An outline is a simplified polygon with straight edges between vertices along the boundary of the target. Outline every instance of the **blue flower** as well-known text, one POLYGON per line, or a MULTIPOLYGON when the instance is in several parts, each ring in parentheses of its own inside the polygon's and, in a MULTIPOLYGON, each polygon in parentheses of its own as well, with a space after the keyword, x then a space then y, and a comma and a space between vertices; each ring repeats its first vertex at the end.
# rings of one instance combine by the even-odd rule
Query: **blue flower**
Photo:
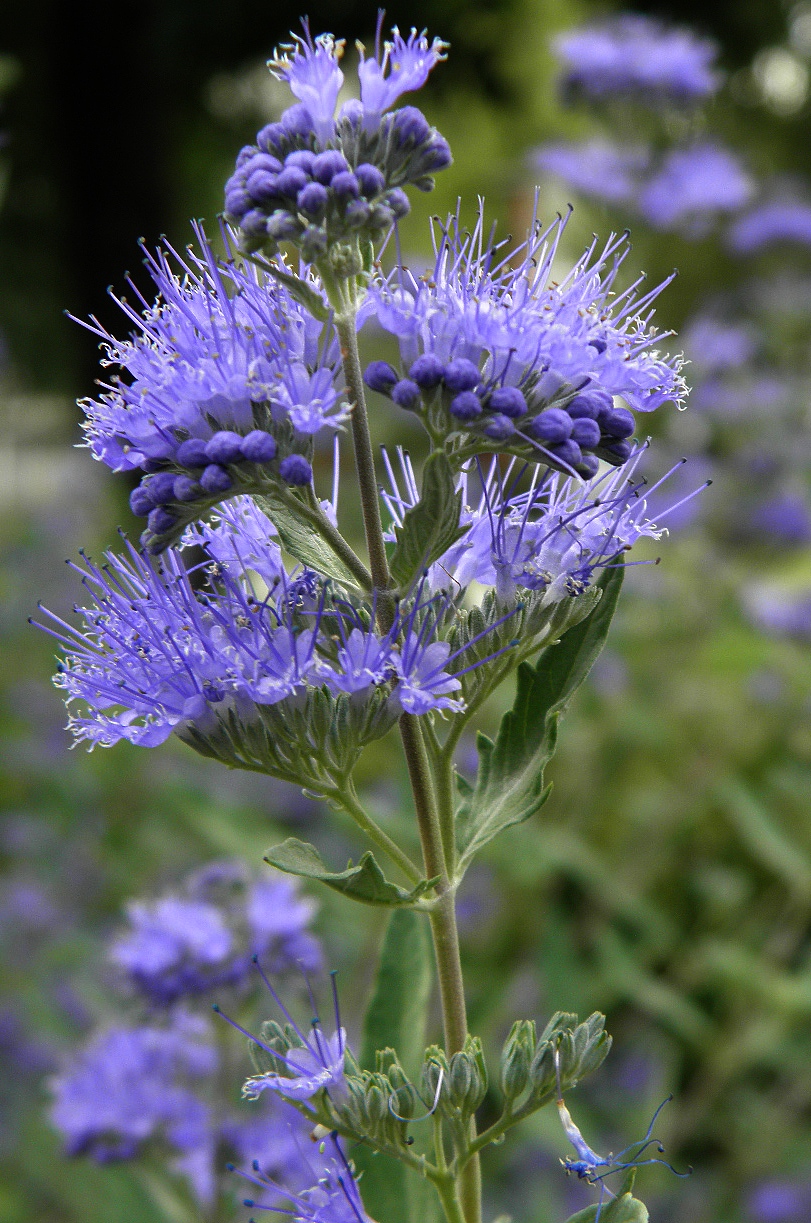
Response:
POLYGON ((718 213, 736 211, 747 203, 754 191, 754 183, 736 156, 729 150, 719 145, 704 141, 687 148, 676 148, 667 155, 658 171, 648 180, 637 201, 641 214, 654 228, 663 230, 683 228, 689 236, 703 236, 718 213))
POLYGON ((727 235, 728 244, 733 251, 746 255, 758 253, 767 248, 782 243, 792 243, 804 246, 811 246, 811 204, 802 200, 789 198, 783 199, 778 198, 760 204, 734 222, 727 235))
POLYGON ((613 204, 633 202, 651 158, 650 151, 641 145, 618 145, 605 140, 595 140, 576 143, 550 143, 542 146, 532 154, 532 163, 535 169, 559 177, 570 187, 584 195, 595 197, 613 204))
POLYGON ((258 957, 254 957, 254 963, 261 978, 289 1025, 285 1041, 286 1049, 275 1047, 261 1036, 254 1036, 215 1006, 215 1012, 249 1039, 255 1047, 269 1055, 274 1066, 282 1066, 282 1073, 275 1069, 248 1077, 243 1086, 243 1097, 255 1100, 265 1091, 269 1090, 290 1101, 305 1102, 324 1090, 335 1102, 345 1100, 348 1091, 344 1073, 347 1034, 341 1024, 334 973, 331 977, 335 1018, 335 1032, 329 1037, 323 1030, 320 1019, 316 1016, 311 1020, 309 1034, 305 1033, 295 1022, 260 965, 258 957))
POLYGON ((389 109, 402 94, 422 88, 431 70, 444 59, 448 44, 437 38, 429 45, 425 30, 419 36, 414 28, 405 42, 396 26, 392 31, 392 40, 384 43, 381 57, 379 44, 380 30, 383 15, 381 11, 378 23, 378 34, 375 58, 365 59, 364 48, 359 47, 361 60, 358 70, 361 89, 361 102, 366 111, 365 124, 367 128, 378 121, 383 112, 389 109))
POLYGON ((728 320, 709 313, 703 313, 693 317, 681 332, 686 354, 703 375, 742 368, 754 354, 758 345, 758 335, 756 329, 748 323, 728 320))
POLYGON ((789 636, 801 641, 811 640, 811 591, 807 587, 793 590, 772 585, 760 585, 747 590, 744 604, 749 617, 759 628, 773 636, 789 636))
MULTIPOLYGON (((658 539, 665 533, 660 525, 675 506, 662 510, 656 523, 646 515, 646 498, 662 484, 661 480, 650 490, 634 475, 645 447, 639 447, 626 464, 585 482, 549 472, 534 478, 528 491, 518 491, 527 470, 513 460, 503 472, 494 460, 486 474, 480 466, 463 471, 459 479, 464 506, 460 521, 468 530, 428 571, 427 585, 434 590, 447 590, 449 583, 465 588, 474 582, 495 589, 501 601, 514 604, 521 591, 541 591, 543 607, 583 593, 593 581, 594 574, 643 537, 658 539), (475 482, 482 488, 478 504, 470 505, 469 497, 475 482)), ((393 492, 384 498, 397 526, 416 498, 416 485, 408 458, 401 454, 403 492, 389 463, 393 492)))
POLYGON ((218 1058, 207 1022, 185 1014, 175 1014, 172 1026, 115 1027, 97 1032, 79 1054, 50 1082, 54 1100, 51 1119, 64 1136, 68 1155, 89 1154, 100 1163, 133 1158, 148 1140, 162 1136, 178 1154, 175 1167, 188 1176, 200 1201, 209 1206, 215 1197, 214 1157, 217 1137, 211 1110, 194 1092, 195 1083, 216 1073, 218 1058))
POLYGON ((145 475, 130 497, 133 512, 149 519, 144 543, 156 551, 178 537, 184 526, 226 496, 310 480, 307 454, 315 433, 340 427, 349 413, 339 376, 340 354, 334 329, 316 322, 272 275, 232 261, 229 234, 223 233, 230 262, 219 266, 200 226, 196 229, 201 251, 182 257, 169 247, 145 258, 159 295, 153 306, 141 299, 141 313, 122 298, 118 303, 138 332, 119 342, 94 320, 86 326, 104 341, 106 365, 118 368, 100 398, 82 400, 86 441, 93 455, 116 471, 139 470, 145 475))
POLYGON ((143 746, 155 746, 192 724, 202 732, 216 728, 215 710, 224 716, 231 708, 250 720, 255 714, 255 704, 275 704, 303 688, 315 665, 316 630, 306 629, 296 634, 291 623, 286 576, 279 579, 276 601, 255 599, 248 574, 243 582, 214 566, 208 590, 197 591, 179 553, 169 549, 157 568, 129 545, 124 557, 109 552, 104 570, 87 561, 87 569, 76 567, 96 602, 82 611, 87 628, 84 633, 46 611, 55 628, 48 628, 66 647, 65 661, 54 682, 65 690, 68 702, 80 701, 84 710, 71 716, 70 726, 77 738, 106 747, 123 738, 143 746))
POLYGON ((713 41, 697 37, 689 29, 669 26, 655 19, 635 14, 622 14, 598 24, 581 27, 561 34, 554 40, 553 47, 563 65, 562 87, 564 92, 581 94, 592 99, 628 96, 652 105, 668 104, 687 105, 702 101, 716 91, 722 77, 713 67, 718 48, 713 41))
POLYGON ((267 63, 273 75, 286 82, 297 99, 306 107, 319 143, 324 146, 334 133, 334 115, 338 97, 344 78, 339 63, 344 51, 345 40, 336 40, 332 34, 324 33, 312 40, 307 22, 304 22, 305 36, 292 35, 293 42, 278 49, 267 63))
POLYGON ((419 278, 402 268, 371 285, 361 318, 372 318, 399 339, 402 373, 375 361, 366 371, 366 382, 421 418, 435 445, 448 443, 458 464, 484 450, 504 449, 517 456, 588 477, 596 474, 599 457, 616 464, 627 459, 635 426, 632 414, 612 402, 616 394, 635 410, 649 412, 668 400, 679 402, 686 392, 678 358, 662 358, 653 346, 660 337, 650 325, 653 302, 663 285, 637 298, 638 281, 620 294, 614 291, 618 270, 627 253, 626 238, 611 238, 600 253, 595 241, 567 274, 552 276, 565 218, 543 231, 537 226, 517 252, 486 239, 481 211, 472 233, 465 233, 457 215, 434 229, 436 259, 427 273, 419 278))
POLYGON ((259 954, 277 973, 293 967, 314 969, 320 966, 320 948, 307 929, 315 907, 299 895, 294 881, 283 878, 253 878, 239 862, 213 863, 192 875, 178 892, 152 901, 134 901, 126 908, 129 928, 112 943, 111 957, 128 979, 153 1005, 168 1006, 180 998, 207 994, 221 986, 244 986, 252 973, 252 957, 259 954))
POLYGON ((460 687, 441 636, 444 609, 438 612, 433 599, 409 596, 386 634, 371 628, 375 609, 310 569, 285 570, 272 523, 249 498, 239 498, 216 514, 210 523, 190 527, 180 549, 169 548, 155 561, 127 544, 124 554, 107 553, 105 565, 73 566, 93 600, 88 607, 74 609, 85 622, 77 628, 43 608, 48 623, 39 625, 59 641, 65 654, 53 682, 64 690, 71 713, 69 725, 77 740, 108 747, 123 739, 145 747, 156 747, 175 733, 200 750, 225 733, 232 752, 241 733, 249 736, 261 723, 261 708, 289 701, 296 709, 309 690, 324 689, 369 701, 382 689, 383 733, 402 707, 418 713, 459 707, 447 694, 460 687), (204 549, 209 558, 199 559, 193 547, 204 549))
POLYGON ((272 1201, 245 1199, 244 1204, 250 1209, 261 1209, 293 1216, 302 1223, 372 1223, 365 1211, 353 1169, 342 1149, 337 1133, 333 1132, 318 1150, 318 1157, 310 1156, 310 1186, 296 1193, 286 1189, 262 1171, 259 1161, 254 1161, 251 1173, 230 1167, 234 1172, 266 1194, 272 1195, 272 1201))
POLYGON ((293 243, 305 261, 320 266, 330 253, 340 251, 339 259, 328 259, 329 277, 341 279, 369 271, 360 247, 376 241, 411 207, 404 188, 412 184, 423 191, 433 188, 433 174, 452 162, 448 144, 413 105, 385 114, 403 93, 422 88, 431 69, 444 58, 445 43, 413 31, 406 41, 395 28, 392 39, 380 46, 382 12, 378 24, 375 58, 366 59, 362 47, 359 69, 361 100, 350 100, 335 114, 343 74, 339 66, 345 43, 326 33, 313 38, 305 21, 303 35, 296 35, 269 62, 270 70, 289 85, 298 102, 283 113, 279 122, 267 125, 257 135, 256 144, 243 148, 225 188, 225 215, 239 230, 241 247, 250 252, 262 249, 273 255, 281 244, 293 243))

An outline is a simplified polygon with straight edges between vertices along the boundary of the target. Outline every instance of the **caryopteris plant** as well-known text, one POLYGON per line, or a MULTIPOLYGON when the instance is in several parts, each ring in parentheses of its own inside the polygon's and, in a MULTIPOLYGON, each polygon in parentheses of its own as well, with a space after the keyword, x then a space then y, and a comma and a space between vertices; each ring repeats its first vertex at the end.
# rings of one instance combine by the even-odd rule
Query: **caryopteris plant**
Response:
MULTIPOLYGON (((593 241, 573 267, 562 267, 557 247, 568 218, 534 223, 523 245, 509 246, 489 237, 482 206, 471 232, 454 215, 433 223, 434 262, 421 276, 388 259, 413 186, 426 192, 451 157, 447 143, 414 106, 391 107, 445 58, 446 43, 396 31, 359 62, 360 95, 337 110, 343 43, 304 26, 269 64, 297 101, 240 153, 225 193, 221 259, 198 226, 196 251, 147 254, 158 298, 121 306, 136 331, 119 341, 93 322, 115 374, 98 398, 84 402, 87 445, 112 470, 140 474, 130 505, 147 522, 140 544, 76 566, 88 595, 76 628, 47 613, 46 627, 63 645, 58 676, 77 741, 158 746, 173 733, 203 756, 299 784, 354 820, 369 845, 357 863, 332 870, 314 846, 292 838, 268 851, 271 865, 377 908, 388 925, 364 1048, 353 1057, 337 1016, 334 1033, 299 1026, 285 1010, 250 1039, 257 1069, 244 1088, 254 1098, 267 1089, 294 1103, 323 1138, 308 1190, 268 1181, 258 1151, 249 1203, 320 1223, 421 1223, 441 1208, 449 1223, 480 1223, 479 1151, 601 1064, 610 1044, 600 1015, 556 1014, 539 1034, 533 1020, 516 1020, 494 1072, 468 1028, 455 911, 456 890, 476 855, 497 835, 535 816, 550 793, 543 772, 554 751, 559 717, 605 643, 622 582, 625 554, 640 536, 659 538, 662 529, 647 516, 635 414, 678 402, 685 392, 677 360, 658 353, 651 305, 659 292, 617 287, 626 238, 593 241), (353 777, 364 748, 385 736, 399 743, 407 767, 421 854, 394 838, 361 801, 353 777), (478 774, 471 785, 453 767, 460 738, 497 687, 514 677, 515 696, 494 740, 478 734, 478 774), (402 449, 382 454, 374 446, 375 401, 367 408, 366 387, 420 423, 427 444, 417 463, 402 449), (350 465, 362 507, 366 550, 355 550, 340 525, 337 476, 350 465), (361 361, 357 335, 372 321, 397 340, 400 362, 361 361), (431 971, 423 951, 429 929, 444 1026, 443 1043, 423 1047, 431 971), (502 1113, 479 1134, 475 1115, 494 1076, 502 1099, 502 1113), (318 489, 312 459, 326 440, 334 447, 334 479, 318 489), (342 1139, 367 1166, 359 1190, 342 1139)), ((601 1189, 600 1200, 581 1217, 616 1223, 648 1217, 626 1184, 617 1197, 602 1188, 611 1162, 593 1153, 578 1134, 577 1158, 566 1166, 601 1189)))

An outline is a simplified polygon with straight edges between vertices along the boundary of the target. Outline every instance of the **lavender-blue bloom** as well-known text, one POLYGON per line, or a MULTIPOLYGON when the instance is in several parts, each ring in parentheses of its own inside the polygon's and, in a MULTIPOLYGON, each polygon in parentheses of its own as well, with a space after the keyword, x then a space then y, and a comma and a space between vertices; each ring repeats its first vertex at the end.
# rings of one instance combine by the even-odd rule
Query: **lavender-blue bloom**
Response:
POLYGON ((604 139, 577 143, 552 143, 542 146, 532 154, 531 161, 536 170, 556 176, 577 192, 614 204, 632 202, 639 189, 643 175, 650 163, 651 154, 643 145, 617 145, 604 139))
POLYGON ((754 1223, 801 1223, 808 1218, 808 1213, 811 1208, 811 1184, 785 1179, 763 1180, 749 1193, 747 1203, 748 1211, 754 1223))
POLYGON ((150 518, 145 541, 151 547, 176 537, 184 525, 222 497, 284 484, 287 454, 309 448, 313 434, 342 425, 348 410, 340 387, 338 343, 333 328, 316 322, 272 275, 232 260, 219 266, 200 227, 196 228, 201 250, 183 258, 169 247, 145 258, 159 295, 153 306, 140 297, 141 313, 122 298, 118 303, 139 332, 119 342, 94 320, 86 326, 103 340, 107 365, 120 369, 98 400, 83 400, 86 442, 94 456, 116 471, 139 469, 146 475, 130 499, 134 513, 150 518))
MULTIPOLYGON (((328 33, 312 37, 305 20, 302 33, 277 51, 268 64, 273 73, 288 84, 299 102, 258 133, 256 145, 244 147, 225 189, 225 215, 239 228, 243 249, 274 252, 280 243, 293 242, 307 262, 317 263, 341 244, 357 247, 358 240, 375 242, 411 206, 403 188, 410 185, 430 191, 434 173, 451 162, 447 143, 413 105, 385 114, 403 94, 423 87, 432 68, 445 58, 446 43, 413 30, 406 41, 395 27, 391 40, 381 43, 382 11, 379 17, 374 58, 366 58, 362 47, 359 67, 360 99, 348 102, 334 114, 343 77, 339 64, 345 44, 328 33)), ((331 265, 331 275, 348 276, 360 273, 363 265, 345 251, 331 265)))
POLYGON ((750 521, 750 529, 760 536, 765 536, 780 543, 792 545, 806 544, 811 542, 811 511, 806 494, 786 492, 764 500, 752 510, 750 521))
POLYGON ((178 1153, 175 1167, 189 1178, 200 1201, 209 1206, 215 1195, 214 1154, 216 1137, 211 1110, 193 1091, 194 1083, 215 1073, 218 1060, 208 1023, 190 1015, 175 1014, 173 1027, 115 1027, 96 1033, 85 1048, 50 1082, 54 1099, 51 1118, 64 1137, 69 1155, 89 1154, 99 1162, 133 1158, 148 1140, 162 1138, 178 1153))
POLYGON ((372 1223, 365 1211, 353 1169, 342 1149, 337 1133, 332 1133, 329 1137, 309 1159, 311 1173, 309 1187, 293 1193, 264 1173, 258 1160, 253 1163, 251 1172, 231 1169, 266 1195, 271 1194, 271 1201, 248 1198, 243 1202, 249 1209, 262 1209, 292 1216, 301 1223, 372 1223))
POLYGON ((94 602, 80 610, 86 624, 82 631, 46 610, 47 630, 61 642, 66 654, 54 682, 65 691, 71 711, 70 727, 78 740, 107 747, 123 739, 149 748, 163 743, 172 733, 210 735, 231 717, 246 725, 259 720, 259 707, 277 704, 325 684, 334 691, 372 694, 376 685, 391 694, 392 716, 416 699, 420 712, 450 707, 446 693, 457 685, 441 662, 420 607, 399 617, 391 630, 378 638, 376 667, 366 667, 362 683, 355 629, 361 627, 354 605, 330 592, 320 576, 310 571, 284 572, 271 524, 253 503, 243 500, 222 508, 214 523, 189 530, 185 543, 206 545, 215 562, 186 568, 183 550, 169 549, 154 563, 129 545, 124 555, 108 553, 106 566, 75 566, 94 602))
POLYGON ((758 586, 747 591, 744 600, 745 609, 753 622, 763 630, 776 636, 789 636, 804 641, 811 640, 811 591, 807 589, 792 591, 770 586, 758 586))
POLYGON ((718 373, 743 366, 754 355, 757 345, 757 334, 751 325, 741 322, 731 322, 711 314, 701 314, 693 318, 681 332, 686 355, 702 374, 718 373))
MULTIPOLYGON (((254 957, 257 972, 289 1025, 284 1049, 280 1048, 278 1040, 274 1041, 274 1033, 282 1031, 274 1025, 264 1024, 260 1036, 253 1035, 215 1006, 214 1010, 227 1022, 251 1041, 253 1047, 269 1057, 274 1068, 249 1077, 243 1085, 243 1097, 253 1101, 268 1089, 287 1100, 301 1102, 309 1100, 324 1089, 334 1102, 344 1101, 348 1092, 344 1072, 346 1048, 346 1033, 341 1024, 334 973, 331 979, 336 1031, 330 1036, 326 1035, 317 1016, 311 1018, 309 1035, 299 1027, 285 1006, 258 960, 254 957)), ((314 1010, 316 1001, 311 997, 314 1010)))
POLYGON ((137 901, 127 907, 129 927, 112 945, 111 957, 133 983, 153 1004, 168 1005, 181 997, 208 994, 217 987, 243 985, 252 973, 252 957, 259 954, 277 973, 295 967, 315 970, 320 964, 319 946, 307 929, 315 907, 299 895, 295 881, 284 878, 254 878, 238 862, 214 863, 193 874, 178 893, 149 902, 137 901))
POLYGON ((811 204, 800 200, 779 199, 760 204, 734 222, 727 235, 727 241, 732 250, 740 254, 755 254, 771 246, 784 243, 811 246, 811 204))
POLYGON ((361 103, 366 111, 365 124, 368 128, 405 93, 423 88, 432 69, 445 58, 448 44, 436 37, 430 45, 424 29, 419 35, 413 27, 408 39, 404 40, 396 26, 392 31, 392 40, 384 42, 381 51, 380 38, 383 15, 382 9, 379 15, 374 58, 366 59, 363 46, 359 46, 361 61, 358 68, 361 92, 361 103))
POLYGON ((689 148, 677 148, 668 153, 659 169, 646 183, 638 199, 638 207, 644 218, 657 230, 682 229, 688 236, 699 237, 708 231, 717 214, 737 211, 749 201, 754 189, 754 182, 737 157, 727 148, 708 142, 701 142, 689 148))
MULTIPOLYGON (((447 588, 450 581, 466 588, 472 581, 495 589, 502 601, 514 601, 520 590, 543 591, 543 604, 550 606, 567 597, 578 596, 592 583, 595 573, 643 537, 659 539, 664 530, 646 515, 646 496, 650 492, 634 474, 645 448, 639 448, 625 466, 585 482, 549 472, 534 479, 528 492, 517 491, 524 470, 513 461, 503 473, 494 461, 487 474, 476 471, 482 491, 477 506, 468 503, 474 472, 466 469, 459 478, 464 504, 461 521, 469 530, 428 571, 428 585, 436 590, 447 588)), ((394 523, 398 525, 418 494, 407 456, 401 456, 401 482, 389 464, 389 473, 394 492, 385 498, 394 523)), ((675 505, 658 514, 658 522, 664 521, 675 505)))
POLYGON ((561 85, 565 92, 581 94, 593 99, 629 96, 650 104, 668 103, 683 105, 699 102, 713 94, 720 83, 720 75, 713 67, 717 52, 716 43, 700 38, 687 28, 669 26, 655 19, 635 14, 622 14, 599 24, 584 26, 561 34, 553 42, 554 49, 563 66, 561 85))
MULTIPOLYGON (((472 234, 464 230, 457 215, 434 229, 435 262, 420 278, 401 268, 372 284, 361 317, 371 317, 399 339, 404 379, 421 388, 421 402, 413 404, 436 445, 453 438, 457 462, 483 450, 505 449, 524 458, 590 477, 597 471, 597 456, 615 464, 626 460, 635 423, 630 411, 615 407, 611 396, 620 395, 633 409, 648 412, 669 400, 678 402, 686 392, 678 358, 664 358, 652 347, 659 337, 651 323, 653 302, 664 285, 636 298, 638 283, 616 294, 616 276, 628 250, 625 238, 611 238, 599 254, 596 240, 568 273, 552 273, 566 217, 543 231, 538 225, 517 252, 486 239, 481 210, 472 234), (433 366, 424 388, 428 357, 440 373, 439 384, 433 366), (506 390, 511 396, 506 414, 503 399, 506 390)), ((374 364, 366 374, 372 385, 385 387, 374 364)), ((400 381, 389 391, 394 401, 400 381)))

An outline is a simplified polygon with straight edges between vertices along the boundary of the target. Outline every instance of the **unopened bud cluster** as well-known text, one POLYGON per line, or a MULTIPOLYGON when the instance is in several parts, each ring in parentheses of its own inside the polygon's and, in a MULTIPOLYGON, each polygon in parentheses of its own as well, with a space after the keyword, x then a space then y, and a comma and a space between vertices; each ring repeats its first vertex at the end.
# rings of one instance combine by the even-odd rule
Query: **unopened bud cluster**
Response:
MULTIPOLYGON (((148 518, 142 542, 150 552, 161 551, 208 508, 237 493, 270 491, 278 483, 292 487, 308 486, 312 480, 312 466, 306 455, 293 451, 280 456, 276 438, 264 429, 254 429, 245 435, 229 430, 218 430, 207 440, 195 436, 179 443, 173 460, 153 464, 158 470, 147 473, 130 495, 130 507, 136 516, 148 518)), ((285 429, 290 441, 295 444, 293 430, 285 429)))
POLYGON ((604 1030, 605 1020, 601 1014, 595 1012, 584 1023, 576 1024, 577 1015, 560 1012, 555 1014, 538 1038, 534 1020, 519 1020, 515 1022, 502 1049, 500 1071, 500 1085, 509 1112, 525 1115, 541 1107, 551 1099, 556 1090, 555 1050, 558 1054, 562 1087, 568 1087, 599 1066, 610 1049, 611 1039, 604 1030))
POLYGON ((336 246, 358 237, 376 243, 396 221, 410 212, 410 201, 402 187, 412 184, 425 191, 433 188, 432 174, 451 163, 447 144, 416 107, 406 107, 382 117, 380 128, 368 135, 363 129, 363 113, 345 113, 336 128, 335 147, 319 152, 316 137, 303 106, 292 106, 279 122, 268 125, 257 135, 257 143, 240 151, 234 173, 226 184, 225 207, 227 219, 239 227, 241 247, 248 252, 260 250, 273 256, 283 242, 297 246, 306 262, 316 262, 336 246))
POLYGON ((450 147, 416 107, 406 106, 392 113, 384 113, 403 93, 421 88, 434 65, 444 58, 445 43, 413 31, 406 41, 396 28, 381 48, 379 23, 375 58, 366 60, 360 47, 360 98, 349 100, 334 113, 344 78, 340 65, 345 43, 327 34, 312 38, 305 20, 304 34, 280 49, 268 65, 273 74, 286 81, 299 101, 259 132, 255 145, 243 147, 225 189, 225 216, 239 228, 241 247, 249 253, 261 250, 272 257, 285 242, 296 247, 306 262, 318 264, 325 272, 324 259, 329 254, 332 274, 345 278, 366 271, 364 249, 377 241, 411 208, 404 187, 408 185, 427 191, 434 187, 433 174, 451 163, 450 147))
POLYGON ((443 1049, 435 1045, 430 1046, 426 1051, 420 1082, 420 1093, 424 1099, 437 1102, 437 1112, 451 1120, 468 1121, 482 1104, 488 1090, 488 1074, 479 1037, 468 1036, 463 1049, 455 1053, 448 1059, 443 1049))
POLYGON ((491 448, 506 444, 536 451, 539 445, 554 463, 589 479, 597 473, 600 458, 616 466, 628 460, 633 448, 628 440, 636 430, 633 414, 625 408, 615 407, 612 395, 599 388, 586 388, 576 394, 545 396, 540 382, 520 388, 488 379, 474 362, 461 356, 445 363, 433 353, 424 353, 414 361, 402 378, 388 361, 374 361, 365 369, 365 381, 369 388, 384 394, 400 407, 421 415, 430 434, 440 437, 463 433, 491 448))

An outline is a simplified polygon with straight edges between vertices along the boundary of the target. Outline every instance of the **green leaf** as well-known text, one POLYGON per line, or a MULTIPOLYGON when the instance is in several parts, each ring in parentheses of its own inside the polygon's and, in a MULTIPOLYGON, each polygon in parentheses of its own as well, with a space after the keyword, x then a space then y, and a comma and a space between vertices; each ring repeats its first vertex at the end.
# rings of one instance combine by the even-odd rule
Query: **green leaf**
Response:
MULTIPOLYGON (((364 1020, 360 1062, 366 1068, 375 1069, 375 1052, 388 1047, 397 1050, 400 1063, 409 1076, 417 1075, 426 1042, 425 1024, 432 981, 432 957, 429 933, 424 915, 398 908, 390 917, 383 942, 375 985, 364 1020)), ((375 1154, 359 1146, 353 1154, 359 1170, 363 1172, 361 1184, 364 1204, 371 1217, 391 1223, 425 1223, 432 1201, 423 1201, 426 1192, 434 1197, 432 1188, 418 1179, 393 1157, 375 1154)))
MULTIPOLYGON (((604 1200, 599 1223, 649 1223, 649 1213, 644 1204, 629 1193, 624 1193, 619 1196, 608 1200, 604 1200)), ((597 1217, 598 1203, 582 1210, 571 1216, 567 1223, 594 1223, 597 1217)))
POLYGON ((555 751, 558 715, 585 678, 604 645, 622 585, 623 568, 608 568, 598 584, 603 595, 590 615, 563 634, 559 642, 545 649, 534 666, 524 662, 518 669, 516 691, 512 708, 503 716, 495 743, 482 733, 478 735, 479 766, 473 794, 463 801, 457 813, 457 834, 460 856, 458 871, 461 877, 478 851, 503 830, 528 819, 539 810, 548 797, 551 786, 544 786, 543 771, 555 751))
POLYGON ((305 878, 317 880, 353 899, 368 904, 409 908, 414 905, 437 881, 423 879, 409 892, 390 882, 385 878, 371 851, 365 852, 356 866, 350 861, 343 872, 331 872, 313 845, 291 837, 268 851, 264 860, 282 871, 305 878))
POLYGON ((287 288, 293 298, 301 304, 311 316, 321 322, 326 322, 330 317, 332 312, 321 296, 312 286, 295 274, 286 270, 279 264, 254 255, 245 255, 248 260, 264 270, 287 288))
POLYGON ((396 545, 390 561, 390 571, 395 581, 406 588, 421 571, 430 565, 467 531, 468 526, 460 526, 460 518, 462 493, 456 491, 453 473, 449 460, 443 452, 435 452, 428 457, 423 470, 421 500, 405 514, 402 527, 396 529, 396 545))
POLYGON ((371 1070, 375 1070, 375 1052, 386 1047, 394 1048, 404 1069, 409 1076, 416 1075, 421 1064, 426 1041, 425 1020, 432 980, 431 944, 425 915, 398 908, 390 917, 384 938, 374 991, 365 1015, 360 1059, 361 1065, 371 1070))
POLYGON ((289 503, 271 493, 255 498, 262 509, 266 511, 278 531, 282 545, 292 557, 301 563, 346 585, 357 586, 357 580, 345 564, 305 518, 298 515, 289 503))

